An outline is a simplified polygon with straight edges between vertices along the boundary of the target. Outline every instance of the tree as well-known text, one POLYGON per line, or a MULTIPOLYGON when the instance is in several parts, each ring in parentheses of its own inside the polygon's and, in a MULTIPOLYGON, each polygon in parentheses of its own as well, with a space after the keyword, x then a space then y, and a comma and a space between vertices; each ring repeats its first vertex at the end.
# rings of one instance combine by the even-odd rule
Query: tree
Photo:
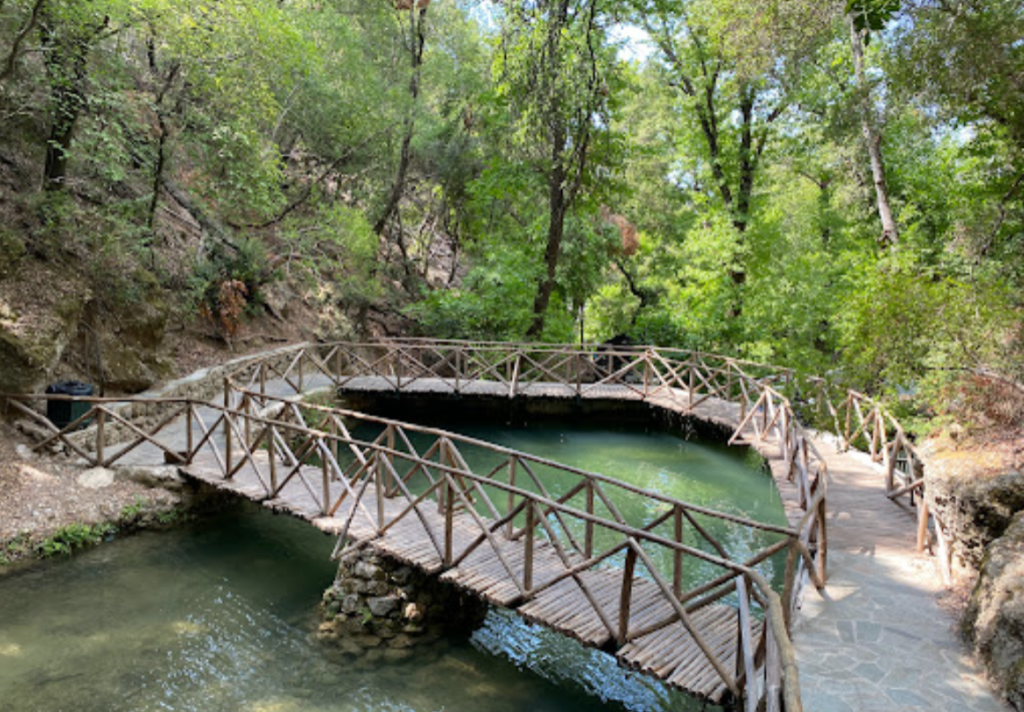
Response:
POLYGON ((78 2, 44 5, 32 16, 38 18, 39 31, 50 94, 50 128, 47 140, 42 184, 48 192, 64 188, 69 156, 76 125, 87 101, 86 88, 89 53, 110 25, 110 18, 100 4, 82 0, 78 2))
POLYGON ((665 79, 678 93, 683 114, 696 122, 698 137, 687 145, 698 154, 691 156, 690 182, 697 187, 707 186, 709 198, 727 217, 735 232, 735 254, 721 257, 735 291, 728 313, 735 318, 743 311, 740 291, 748 279, 743 257, 748 248, 747 233, 753 219, 755 190, 761 162, 775 125, 790 105, 792 91, 798 83, 804 60, 820 40, 811 32, 811 40, 784 44, 773 37, 763 38, 762 27, 771 27, 775 16, 734 12, 749 6, 736 2, 720 4, 698 0, 628 0, 629 18, 644 28, 658 48, 665 79), (759 58, 744 47, 751 36, 762 37, 766 51, 759 58))
POLYGON ((615 63, 600 16, 598 0, 542 0, 533 4, 510 7, 506 14, 497 62, 498 98, 507 103, 512 113, 513 147, 541 178, 545 186, 547 214, 543 272, 539 278, 533 304, 533 316, 526 335, 537 339, 543 333, 549 304, 556 284, 567 218, 586 191, 593 189, 609 159, 611 93, 615 63))
POLYGON ((899 232, 893 215, 882 148, 883 137, 877 121, 872 90, 867 77, 865 51, 872 31, 880 31, 899 9, 899 0, 848 0, 846 10, 859 99, 859 108, 863 135, 869 155, 878 213, 882 228, 880 244, 894 246, 899 243, 899 232))

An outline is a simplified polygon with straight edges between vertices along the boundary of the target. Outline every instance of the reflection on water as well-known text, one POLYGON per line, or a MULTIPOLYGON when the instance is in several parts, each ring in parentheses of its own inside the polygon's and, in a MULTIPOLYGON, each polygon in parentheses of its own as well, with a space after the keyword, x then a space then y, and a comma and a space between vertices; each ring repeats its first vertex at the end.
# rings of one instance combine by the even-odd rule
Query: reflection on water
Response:
MULTIPOLYGON (((528 626, 513 615, 495 612, 471 638, 445 640, 400 663, 347 664, 315 636, 317 602, 335 573, 328 557, 334 542, 300 522, 249 505, 240 507, 170 533, 143 533, 83 553, 70 560, 52 562, 0 576, 0 710, 18 712, 172 710, 176 712, 247 710, 254 712, 375 711, 488 711, 625 709, 675 711, 702 709, 686 698, 618 668, 613 659, 544 630, 528 626)), ((472 433, 568 461, 573 451, 587 453, 582 467, 609 472, 625 462, 631 481, 674 494, 681 461, 705 458, 715 475, 692 491, 699 502, 724 491, 760 489, 756 505, 729 505, 758 516, 778 520, 778 505, 771 503, 761 475, 740 457, 711 448, 706 455, 695 455, 696 446, 665 435, 589 433, 583 430, 530 431, 472 433)))

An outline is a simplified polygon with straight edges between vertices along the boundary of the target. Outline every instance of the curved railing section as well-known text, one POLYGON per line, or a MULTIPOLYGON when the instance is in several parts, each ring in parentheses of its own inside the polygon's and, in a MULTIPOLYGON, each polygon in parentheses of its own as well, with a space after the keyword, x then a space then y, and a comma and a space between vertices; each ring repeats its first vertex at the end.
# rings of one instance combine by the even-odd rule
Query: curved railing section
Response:
MULTIPOLYGON (((776 444, 793 471, 791 477, 800 487, 802 503, 809 501, 821 458, 809 439, 817 432, 831 433, 841 451, 853 447, 864 451, 883 468, 882 489, 889 499, 908 497, 918 516, 917 547, 921 552, 929 541, 929 517, 935 520, 924 498, 923 459, 899 422, 880 401, 821 377, 803 378, 790 369, 698 351, 647 346, 567 345, 401 338, 375 342, 310 345, 266 361, 249 364, 235 372, 233 378, 254 389, 269 378, 284 379, 297 393, 312 377, 349 391, 368 386, 367 378, 380 379, 391 391, 412 393, 439 392, 517 396, 542 395, 597 399, 614 387, 637 400, 664 401, 694 412, 716 401, 737 404, 742 425, 733 439, 776 444)), ((933 522, 942 565, 948 571, 948 544, 940 521, 933 522)), ((717 416, 722 414, 706 408, 704 415, 717 416)))
MULTIPOLYGON (((799 709, 799 692, 788 629, 803 577, 824 585, 827 542, 824 513, 827 502, 826 468, 806 422, 832 434, 840 448, 859 447, 883 467, 883 489, 889 498, 908 497, 918 505, 918 546, 928 540, 929 513, 923 499, 922 460, 897 420, 876 400, 821 379, 801 379, 791 370, 689 350, 642 347, 545 345, 412 339, 365 343, 303 344, 246 362, 225 379, 223 403, 212 404, 186 399, 85 399, 89 411, 60 431, 41 415, 38 401, 72 398, 56 396, 9 397, 6 406, 30 418, 44 434, 36 448, 61 447, 91 464, 108 466, 142 458, 187 464, 201 456, 215 462, 225 482, 249 472, 260 497, 272 498, 294 484, 309 492, 311 515, 330 518, 345 510, 347 531, 362 526, 377 537, 432 508, 434 517, 471 519, 479 529, 468 545, 494 548, 497 536, 550 547, 576 577, 599 569, 640 570, 667 598, 670 614, 646 624, 682 625, 689 608, 711 599, 730 602, 748 632, 732 661, 717 660, 726 673, 718 679, 731 692, 745 680, 758 679, 757 692, 744 698, 799 709), (717 516, 680 503, 664 503, 661 519, 644 522, 622 521, 603 500, 620 485, 592 473, 575 472, 576 484, 559 494, 540 489, 537 469, 556 466, 521 453, 493 451, 501 466, 483 473, 467 466, 461 448, 479 446, 453 435, 379 419, 380 436, 363 441, 347 430, 360 414, 300 406, 288 399, 319 387, 352 390, 579 398, 625 398, 667 406, 731 425, 734 442, 747 442, 778 455, 799 499, 801 514, 771 545, 739 556, 720 541, 727 556, 689 520, 717 516), (757 569, 767 558, 756 559, 774 545, 787 552, 782 595, 777 594, 757 569), (717 574, 695 588, 684 586, 675 569, 677 559, 716 568, 717 574), (400 511, 382 515, 364 497, 380 485, 388 500, 406 502, 400 511), (678 522, 708 550, 674 535, 678 522), (426 479, 426 491, 409 489, 413 479, 426 479), (435 438, 424 448, 414 438, 435 438)), ((612 618, 601 622, 604 630, 622 650, 650 631, 628 624, 612 618)), ((474 553, 440 538, 430 544, 441 568, 454 569, 474 553)), ((559 584, 523 571, 508 584, 525 600, 559 584)), ((731 525, 764 532, 751 522, 731 521, 731 525)), ((935 524, 941 555, 944 545, 942 526, 935 524)), ((620 589, 630 585, 621 572, 620 589)))

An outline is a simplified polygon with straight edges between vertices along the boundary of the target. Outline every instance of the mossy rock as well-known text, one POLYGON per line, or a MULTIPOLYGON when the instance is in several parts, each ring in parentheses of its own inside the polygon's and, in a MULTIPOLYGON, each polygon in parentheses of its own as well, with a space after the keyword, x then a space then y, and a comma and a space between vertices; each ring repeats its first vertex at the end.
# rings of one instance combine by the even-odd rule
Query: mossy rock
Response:
POLYGON ((164 338, 170 310, 159 289, 149 289, 136 303, 115 313, 91 309, 76 340, 79 366, 86 372, 98 374, 104 388, 113 391, 131 393, 143 391, 170 374, 174 368, 171 360, 164 352, 164 338))
POLYGON ((91 296, 91 292, 85 284, 75 276, 48 264, 25 260, 14 272, 0 281, 0 391, 21 393, 37 391, 51 378, 54 370, 77 331, 83 311, 91 296))
POLYGON ((991 677, 1009 703, 1017 710, 1024 712, 1024 511, 1016 515, 1003 535, 986 548, 978 580, 963 618, 962 627, 965 637, 970 641, 985 664, 991 677))

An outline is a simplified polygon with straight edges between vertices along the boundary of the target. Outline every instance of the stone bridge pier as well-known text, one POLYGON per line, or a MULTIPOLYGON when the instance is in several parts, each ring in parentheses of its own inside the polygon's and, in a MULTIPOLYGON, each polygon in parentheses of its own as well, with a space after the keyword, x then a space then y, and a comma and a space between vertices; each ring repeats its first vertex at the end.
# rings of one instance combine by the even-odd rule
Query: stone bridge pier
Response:
POLYGON ((342 555, 334 583, 324 593, 320 609, 319 639, 336 644, 342 654, 354 662, 398 661, 411 657, 415 648, 435 643, 445 635, 467 634, 482 623, 489 607, 483 601, 455 586, 366 547, 342 555))

